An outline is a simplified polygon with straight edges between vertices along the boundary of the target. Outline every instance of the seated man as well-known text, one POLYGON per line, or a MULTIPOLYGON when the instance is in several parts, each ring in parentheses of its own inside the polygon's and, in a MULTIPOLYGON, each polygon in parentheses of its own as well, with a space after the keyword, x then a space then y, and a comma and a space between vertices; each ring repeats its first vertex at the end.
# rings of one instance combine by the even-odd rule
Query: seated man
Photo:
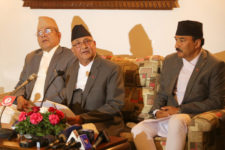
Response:
POLYGON ((167 137, 166 148, 168 150, 180 150, 184 149, 187 131, 187 125, 191 122, 191 116, 214 109, 220 109, 224 107, 225 97, 225 65, 223 61, 218 60, 206 50, 202 49, 204 42, 202 28, 202 23, 194 21, 179 21, 175 37, 176 43, 175 47, 177 52, 166 57, 163 66, 162 72, 160 78, 160 88, 150 113, 154 114, 155 118, 166 118, 155 122, 148 120, 142 121, 131 129, 136 147, 141 150, 154 150, 156 149, 153 138, 157 135, 167 137))
POLYGON ((90 33, 81 25, 75 25, 72 31, 72 50, 74 54, 78 59, 74 62, 65 74, 66 78, 66 87, 61 93, 62 98, 65 99, 64 104, 70 107, 70 108, 76 115, 76 117, 67 118, 69 123, 73 124, 94 123, 98 130, 106 130, 109 135, 117 135, 123 129, 124 125, 122 117, 121 110, 124 104, 124 86, 122 72, 121 68, 117 65, 107 60, 101 58, 96 52, 96 43, 93 39, 90 33))
POLYGON ((30 53, 26 57, 24 66, 20 76, 20 79, 16 87, 20 86, 24 81, 28 79, 30 75, 34 73, 37 74, 37 79, 32 81, 15 93, 17 97, 17 106, 18 110, 25 110, 29 108, 31 104, 30 101, 34 102, 35 101, 40 101, 44 99, 50 99, 54 97, 55 102, 61 103, 62 101, 58 95, 57 97, 59 91, 64 87, 64 81, 61 75, 68 67, 74 58, 73 53, 68 49, 64 47, 58 46, 61 38, 61 34, 56 23, 51 17, 44 17, 39 17, 39 21, 37 29, 37 36, 38 42, 41 48, 30 53))

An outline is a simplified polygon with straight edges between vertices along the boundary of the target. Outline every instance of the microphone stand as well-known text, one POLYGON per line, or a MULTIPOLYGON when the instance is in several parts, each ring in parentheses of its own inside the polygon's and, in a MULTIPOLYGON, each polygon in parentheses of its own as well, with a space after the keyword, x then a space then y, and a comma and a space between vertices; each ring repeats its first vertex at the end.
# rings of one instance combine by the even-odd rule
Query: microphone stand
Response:
POLYGON ((44 98, 47 92, 47 91, 51 85, 57 77, 62 76, 64 75, 64 71, 57 70, 59 71, 55 70, 54 71, 56 74, 52 81, 48 84, 48 86, 45 91, 43 97, 42 101, 41 102, 40 107, 41 109, 45 100, 45 98, 44 98))

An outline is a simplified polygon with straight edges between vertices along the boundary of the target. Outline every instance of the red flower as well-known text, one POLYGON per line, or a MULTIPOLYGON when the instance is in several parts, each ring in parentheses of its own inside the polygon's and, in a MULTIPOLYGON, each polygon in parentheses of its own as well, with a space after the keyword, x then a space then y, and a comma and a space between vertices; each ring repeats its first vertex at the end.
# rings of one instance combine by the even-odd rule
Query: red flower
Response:
POLYGON ((52 114, 50 115, 49 116, 49 120, 52 125, 55 125, 59 123, 60 121, 59 117, 57 116, 59 115, 52 114))
POLYGON ((21 112, 19 116, 19 122, 26 120, 27 113, 25 112, 21 112))
POLYGON ((40 108, 40 107, 35 106, 33 107, 32 108, 33 112, 35 113, 39 112, 40 108))
POLYGON ((30 122, 33 124, 35 124, 35 125, 42 121, 43 117, 40 113, 35 113, 31 114, 30 118, 30 122))
POLYGON ((49 107, 48 111, 52 113, 53 113, 57 110, 53 107, 49 107))
POLYGON ((58 110, 56 110, 56 116, 57 114, 59 118, 62 119, 64 118, 64 113, 62 111, 58 110))
POLYGON ((31 111, 27 113, 27 116, 29 116, 33 114, 33 111, 31 111))

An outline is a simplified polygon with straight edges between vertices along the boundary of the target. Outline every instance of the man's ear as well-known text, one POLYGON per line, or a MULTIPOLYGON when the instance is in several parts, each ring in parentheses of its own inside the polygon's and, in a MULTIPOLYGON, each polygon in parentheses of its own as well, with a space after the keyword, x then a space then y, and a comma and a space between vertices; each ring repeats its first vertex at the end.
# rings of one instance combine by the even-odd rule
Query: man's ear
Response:
POLYGON ((96 41, 94 40, 93 42, 96 47, 96 41))
POLYGON ((201 46, 201 39, 196 39, 195 42, 195 48, 200 48, 201 46))
POLYGON ((61 32, 58 32, 59 39, 61 39, 61 32))

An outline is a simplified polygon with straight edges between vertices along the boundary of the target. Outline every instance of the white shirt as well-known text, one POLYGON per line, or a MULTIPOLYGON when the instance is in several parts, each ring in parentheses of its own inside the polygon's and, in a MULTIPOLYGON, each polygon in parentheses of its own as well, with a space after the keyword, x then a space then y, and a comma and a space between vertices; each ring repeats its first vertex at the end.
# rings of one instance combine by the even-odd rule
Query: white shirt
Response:
POLYGON ((184 96, 187 86, 188 83, 193 71, 198 60, 201 53, 199 53, 199 55, 192 60, 190 62, 183 58, 182 61, 183 61, 183 65, 180 71, 177 82, 177 87, 175 91, 176 97, 177 95, 177 99, 179 106, 182 103, 184 96))
POLYGON ((52 58, 55 52, 59 45, 56 46, 48 52, 44 51, 43 52, 42 58, 41 59, 36 81, 32 92, 30 100, 34 102, 37 101, 41 101, 43 99, 44 91, 45 81, 49 65, 52 58))
POLYGON ((83 65, 79 63, 80 69, 79 67, 77 82, 76 88, 78 89, 82 89, 84 91, 85 86, 89 75, 90 73, 91 67, 93 63, 93 61, 91 61, 87 66, 83 66, 83 65))

